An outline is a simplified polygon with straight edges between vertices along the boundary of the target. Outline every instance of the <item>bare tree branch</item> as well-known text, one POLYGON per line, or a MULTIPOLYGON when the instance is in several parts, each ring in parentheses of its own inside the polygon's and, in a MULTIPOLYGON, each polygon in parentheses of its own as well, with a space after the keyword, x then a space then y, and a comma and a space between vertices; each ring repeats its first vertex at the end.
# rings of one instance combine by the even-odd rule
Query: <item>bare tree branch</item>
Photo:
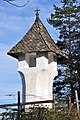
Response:
POLYGON ((11 2, 16 0, 3 0, 10 4, 16 7, 24 7, 28 4, 29 0, 24 4, 22 5, 18 5, 11 2))

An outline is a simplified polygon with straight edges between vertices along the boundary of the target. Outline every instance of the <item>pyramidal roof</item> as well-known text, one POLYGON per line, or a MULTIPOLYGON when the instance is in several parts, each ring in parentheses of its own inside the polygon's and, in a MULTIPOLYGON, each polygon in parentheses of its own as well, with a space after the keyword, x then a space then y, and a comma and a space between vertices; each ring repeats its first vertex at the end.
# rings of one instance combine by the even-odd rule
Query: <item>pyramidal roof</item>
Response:
POLYGON ((24 36, 21 40, 21 41, 16 44, 8 53, 8 55, 10 55, 16 58, 18 58, 18 55, 21 53, 26 53, 41 52, 53 52, 60 56, 67 57, 58 47, 54 42, 47 30, 39 18, 40 17, 36 17, 36 19, 34 23, 30 29, 24 36))

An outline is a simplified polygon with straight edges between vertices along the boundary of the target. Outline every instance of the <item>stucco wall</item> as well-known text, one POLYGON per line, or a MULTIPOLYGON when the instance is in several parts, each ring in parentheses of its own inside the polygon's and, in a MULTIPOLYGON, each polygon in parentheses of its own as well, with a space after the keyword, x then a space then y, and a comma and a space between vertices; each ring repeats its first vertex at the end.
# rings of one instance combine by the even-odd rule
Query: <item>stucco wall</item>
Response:
POLYGON ((42 53, 42 57, 41 54, 41 52, 40 55, 37 55, 36 62, 36 67, 29 67, 28 63, 27 62, 27 61, 22 59, 22 62, 21 59, 18 63, 18 69, 19 73, 22 73, 21 77, 22 77, 23 94, 22 98, 23 102, 39 101, 44 100, 51 100, 52 98, 52 92, 53 80, 56 75, 57 77, 57 62, 55 60, 49 63, 48 62, 47 53, 44 57, 42 53), (23 74, 23 78, 22 76, 23 74))

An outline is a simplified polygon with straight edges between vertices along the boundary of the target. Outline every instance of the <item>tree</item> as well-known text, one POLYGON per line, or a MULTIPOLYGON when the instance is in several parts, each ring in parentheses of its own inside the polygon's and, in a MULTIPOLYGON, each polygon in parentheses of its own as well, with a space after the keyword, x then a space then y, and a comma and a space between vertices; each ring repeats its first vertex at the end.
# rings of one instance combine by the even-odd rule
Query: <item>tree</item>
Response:
MULTIPOLYGON (((61 39, 57 41, 57 44, 61 50, 69 56, 69 59, 67 60, 59 61, 59 65, 60 63, 61 65, 63 66, 58 68, 61 69, 61 76, 58 77, 62 79, 64 83, 64 87, 68 85, 69 86, 65 88, 70 88, 68 89, 72 96, 72 98, 73 98, 74 94, 74 90, 78 88, 79 87, 80 89, 80 70, 79 72, 80 68, 80 6, 78 4, 77 0, 61 0, 60 2, 62 3, 62 7, 55 6, 55 5, 53 6, 55 11, 53 12, 55 13, 51 14, 51 18, 48 19, 48 23, 52 25, 58 30, 59 30, 60 36, 59 34, 59 39, 61 39)), ((72 99, 72 102, 73 102, 74 99, 72 99)))

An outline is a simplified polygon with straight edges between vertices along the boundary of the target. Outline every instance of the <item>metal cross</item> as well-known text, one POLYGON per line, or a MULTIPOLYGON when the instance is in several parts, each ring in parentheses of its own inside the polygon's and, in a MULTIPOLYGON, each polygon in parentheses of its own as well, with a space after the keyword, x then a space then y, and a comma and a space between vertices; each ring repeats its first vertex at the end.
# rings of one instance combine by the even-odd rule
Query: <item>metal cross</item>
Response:
POLYGON ((39 18, 39 13, 40 9, 38 9, 38 6, 36 10, 35 9, 36 14, 36 18, 39 18))

